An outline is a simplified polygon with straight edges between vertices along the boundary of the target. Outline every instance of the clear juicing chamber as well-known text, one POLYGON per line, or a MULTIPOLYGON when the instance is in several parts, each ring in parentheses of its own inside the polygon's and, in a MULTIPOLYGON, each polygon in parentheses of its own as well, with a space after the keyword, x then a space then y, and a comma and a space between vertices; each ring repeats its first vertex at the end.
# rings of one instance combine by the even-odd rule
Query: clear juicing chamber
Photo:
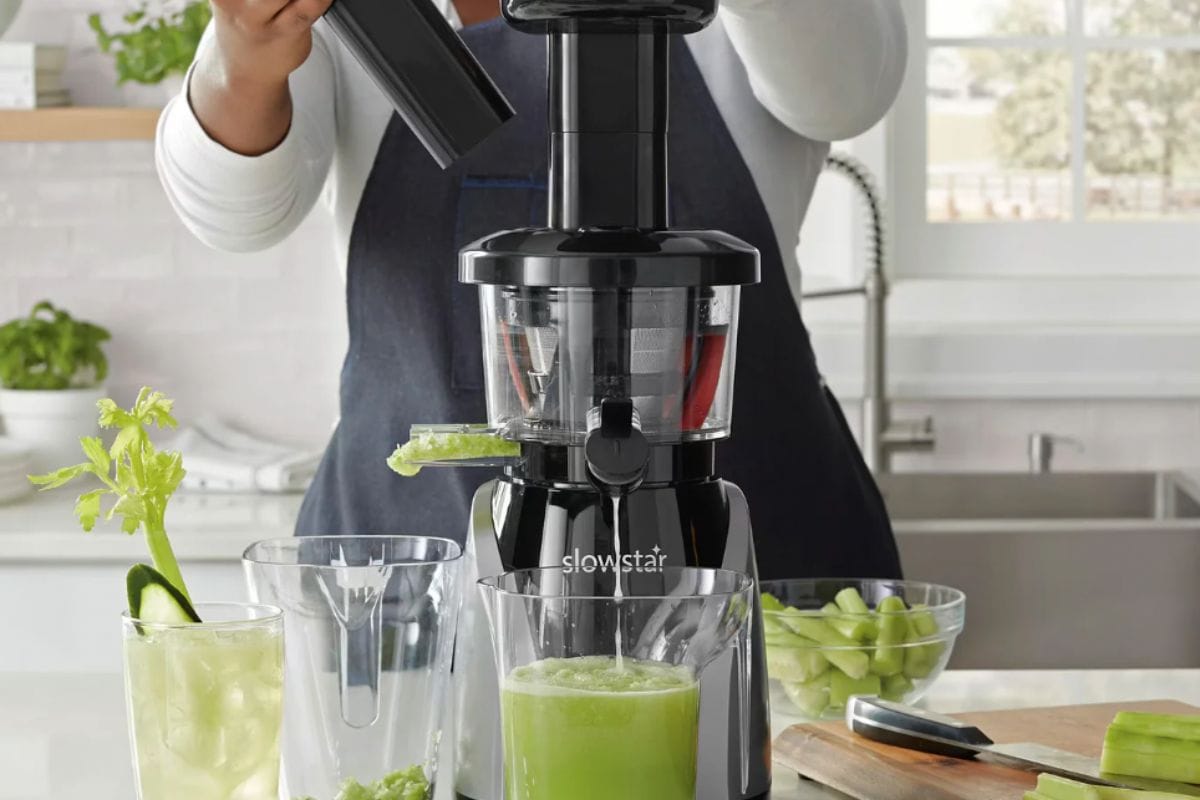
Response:
POLYGON ((486 286, 480 286, 483 342, 489 423, 510 438, 554 444, 579 443, 597 423, 596 411, 604 399, 631 399, 641 431, 650 442, 661 443, 714 440, 730 435, 740 286, 603 288, 486 286))

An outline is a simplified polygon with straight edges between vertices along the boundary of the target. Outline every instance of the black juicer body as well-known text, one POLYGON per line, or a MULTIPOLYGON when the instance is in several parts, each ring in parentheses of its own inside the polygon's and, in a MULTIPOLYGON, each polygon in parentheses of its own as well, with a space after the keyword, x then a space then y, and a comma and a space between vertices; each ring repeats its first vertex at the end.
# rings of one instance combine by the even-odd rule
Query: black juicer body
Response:
MULTIPOLYGON (((468 541, 468 581, 516 568, 579 566, 615 556, 612 495, 621 496, 621 552, 664 565, 735 569, 757 576, 749 514, 742 491, 715 476, 715 441, 728 435, 728 414, 714 426, 706 421, 715 384, 690 415, 664 386, 700 345, 661 350, 663 365, 647 367, 635 341, 638 315, 655 306, 656 292, 677 299, 676 308, 699 309, 709 297, 730 296, 734 314, 717 341, 732 352, 736 344, 736 287, 758 282, 759 258, 754 247, 721 232, 672 230, 668 212, 669 47, 685 46, 677 34, 699 31, 715 18, 717 0, 504 0, 502 8, 509 25, 548 38, 549 200, 547 227, 495 233, 460 253, 460 279, 480 286, 486 340, 489 314, 502 336, 559 306, 558 319, 536 323, 552 331, 544 348, 535 331, 505 341, 512 375, 489 364, 489 415, 522 444, 522 459, 479 489, 473 504, 468 541), (493 393, 516 397, 517 411, 497 420, 493 393), (540 363, 531 350, 553 351, 554 369, 540 363), (534 310, 507 317, 506 307, 534 310)), ((428 0, 337 0, 327 16, 332 27, 362 62, 437 160, 444 166, 473 147, 513 113, 505 100, 428 0)), ((770 789, 769 713, 761 614, 755 604, 750 725, 743 730, 732 652, 718 659, 703 675, 697 799, 703 800, 765 799, 770 789), (741 755, 747 745, 751 755, 749 775, 742 774, 741 755)), ((457 714, 456 793, 466 800, 503 800, 498 685, 487 624, 479 598, 468 589, 455 660, 457 714)), ((687 314, 646 330, 691 336, 710 322, 687 314)), ((732 358, 716 368, 732 392, 732 358)), ((704 383, 685 367, 686 382, 704 383)), ((485 340, 485 353, 504 349, 485 340)))

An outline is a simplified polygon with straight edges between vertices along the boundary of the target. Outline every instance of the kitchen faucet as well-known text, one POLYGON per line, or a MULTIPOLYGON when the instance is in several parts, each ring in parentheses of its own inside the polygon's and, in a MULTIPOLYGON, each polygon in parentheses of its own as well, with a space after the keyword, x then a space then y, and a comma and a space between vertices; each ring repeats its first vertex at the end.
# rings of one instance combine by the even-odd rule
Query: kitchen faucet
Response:
POLYGON ((1029 434, 1028 441, 1029 468, 1031 473, 1038 474, 1044 474, 1052 471, 1054 455, 1058 445, 1068 445, 1078 452, 1082 452, 1084 448, 1082 443, 1074 438, 1041 432, 1029 434))
POLYGON ((825 160, 825 170, 845 175, 865 199, 870 216, 871 232, 871 261, 861 285, 802 292, 802 300, 862 295, 865 301, 864 350, 864 378, 862 400, 861 448, 865 462, 874 474, 891 471, 891 456, 898 452, 927 452, 935 447, 934 420, 929 416, 915 420, 892 420, 887 390, 887 353, 886 310, 889 287, 886 276, 882 211, 882 206, 874 181, 865 165, 845 154, 832 154, 825 160))

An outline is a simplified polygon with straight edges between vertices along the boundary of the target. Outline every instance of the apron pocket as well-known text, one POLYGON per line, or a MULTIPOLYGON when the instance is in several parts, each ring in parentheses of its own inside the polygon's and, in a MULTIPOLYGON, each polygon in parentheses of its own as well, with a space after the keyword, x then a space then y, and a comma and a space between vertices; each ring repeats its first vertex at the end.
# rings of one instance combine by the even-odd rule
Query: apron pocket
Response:
MULTIPOLYGON (((545 224, 547 189, 545 181, 531 176, 489 176, 467 175, 461 180, 455 229, 455 247, 460 249, 482 237, 498 231, 545 224)), ((451 387, 456 390, 480 391, 484 388, 482 359, 480 355, 481 331, 478 286, 459 284, 457 271, 449 271, 451 311, 454 321, 451 348, 451 387)))

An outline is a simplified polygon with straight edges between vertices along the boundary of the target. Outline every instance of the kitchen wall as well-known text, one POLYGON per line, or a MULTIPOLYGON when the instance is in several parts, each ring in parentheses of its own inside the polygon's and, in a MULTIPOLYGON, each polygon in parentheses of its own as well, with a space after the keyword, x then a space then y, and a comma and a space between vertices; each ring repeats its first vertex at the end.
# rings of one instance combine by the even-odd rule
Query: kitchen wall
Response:
MULTIPOLYGON (((0 143, 0 321, 24 312, 37 300, 49 299, 112 330, 110 389, 120 398, 129 398, 145 383, 177 396, 182 417, 211 411, 252 430, 300 444, 322 445, 336 417, 336 382, 345 345, 343 286, 335 262, 328 216, 319 209, 288 242, 270 251, 246 256, 213 252, 194 239, 176 219, 156 178, 151 142, 0 143)), ((122 0, 28 0, 5 40, 70 44, 71 58, 66 79, 77 104, 162 103, 162 90, 117 91, 108 58, 96 52, 85 20, 88 11, 127 8, 122 0)))

